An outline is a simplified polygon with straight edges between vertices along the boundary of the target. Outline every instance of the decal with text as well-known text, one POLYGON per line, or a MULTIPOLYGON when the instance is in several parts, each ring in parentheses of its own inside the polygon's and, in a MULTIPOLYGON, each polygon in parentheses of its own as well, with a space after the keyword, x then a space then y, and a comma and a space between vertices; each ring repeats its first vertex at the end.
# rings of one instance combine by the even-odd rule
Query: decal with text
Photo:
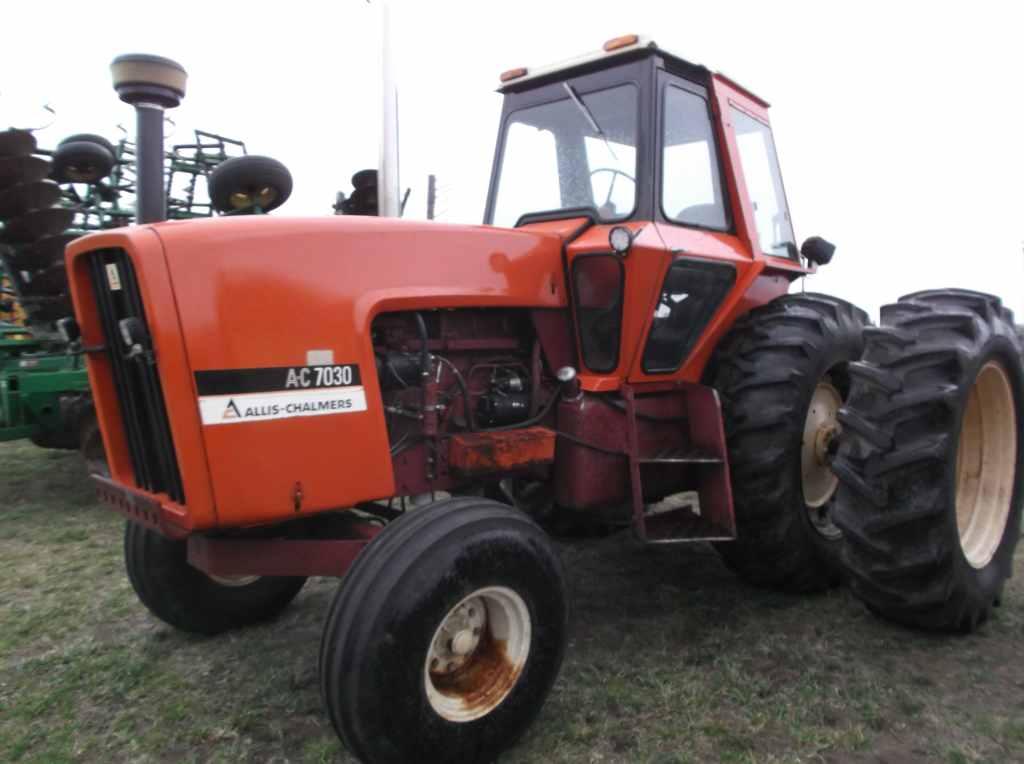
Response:
POLYGON ((367 406, 358 366, 354 364, 331 364, 333 365, 197 371, 195 375, 202 423, 206 425, 228 424, 298 417, 351 413, 365 411, 367 406))

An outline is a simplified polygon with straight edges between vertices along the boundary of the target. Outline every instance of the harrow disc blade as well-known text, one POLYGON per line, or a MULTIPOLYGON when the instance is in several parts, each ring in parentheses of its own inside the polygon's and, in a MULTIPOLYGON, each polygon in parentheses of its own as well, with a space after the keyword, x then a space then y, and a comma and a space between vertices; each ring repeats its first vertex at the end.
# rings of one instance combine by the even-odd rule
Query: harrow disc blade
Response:
POLYGON ((61 189, 56 183, 50 180, 41 180, 36 182, 18 184, 0 192, 0 220, 8 220, 19 217, 34 210, 50 207, 58 202, 61 196, 61 189))
POLYGON ((0 156, 0 189, 4 189, 17 184, 35 182, 44 179, 49 172, 51 163, 46 159, 33 156, 16 156, 6 157, 0 156))
POLYGON ((9 258, 11 265, 18 270, 35 270, 47 267, 55 263, 63 262, 65 248, 69 242, 81 235, 80 233, 66 232, 44 237, 33 243, 17 247, 14 254, 9 258))
POLYGON ((30 212, 12 220, 6 222, 2 238, 11 243, 29 243, 45 237, 61 233, 70 226, 74 218, 74 210, 52 207, 30 212))
POLYGON ((12 128, 0 132, 0 157, 8 157, 27 156, 32 154, 35 150, 37 145, 35 137, 31 132, 12 128))

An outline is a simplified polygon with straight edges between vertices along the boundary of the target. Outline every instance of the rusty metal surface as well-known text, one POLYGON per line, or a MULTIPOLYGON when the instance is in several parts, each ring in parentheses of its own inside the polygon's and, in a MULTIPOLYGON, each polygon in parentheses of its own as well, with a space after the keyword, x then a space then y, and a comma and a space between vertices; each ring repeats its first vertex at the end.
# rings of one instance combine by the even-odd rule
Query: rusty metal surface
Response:
POLYGON ((554 460, 555 448, 555 432, 542 426, 514 430, 457 434, 451 438, 449 450, 449 464, 453 470, 464 476, 511 472, 548 464, 554 460))
POLYGON ((495 639, 488 629, 484 629, 479 645, 470 660, 463 666, 451 673, 431 670, 430 675, 436 689, 443 695, 459 699, 467 710, 484 709, 494 704, 512 689, 520 676, 524 666, 515 664, 509 659, 506 648, 506 640, 495 639))

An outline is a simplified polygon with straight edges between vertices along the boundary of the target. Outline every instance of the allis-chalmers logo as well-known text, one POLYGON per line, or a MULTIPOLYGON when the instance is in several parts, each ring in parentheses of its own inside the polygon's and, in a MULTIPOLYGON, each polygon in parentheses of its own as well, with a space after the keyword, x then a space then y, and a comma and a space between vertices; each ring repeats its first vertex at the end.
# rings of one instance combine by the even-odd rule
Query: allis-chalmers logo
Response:
POLYGON ((235 419, 242 418, 242 414, 232 398, 228 403, 222 416, 223 420, 235 419))

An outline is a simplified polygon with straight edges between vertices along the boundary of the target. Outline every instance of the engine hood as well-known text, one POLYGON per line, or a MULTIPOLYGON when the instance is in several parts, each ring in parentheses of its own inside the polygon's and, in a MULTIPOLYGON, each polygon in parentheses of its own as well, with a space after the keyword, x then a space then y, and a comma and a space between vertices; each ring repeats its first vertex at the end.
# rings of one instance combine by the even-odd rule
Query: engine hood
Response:
POLYGON ((333 348, 336 355, 347 355, 369 341, 369 325, 378 313, 398 310, 458 307, 560 307, 566 304, 560 237, 552 233, 376 218, 339 216, 322 218, 243 217, 153 225, 162 242, 191 360, 195 369, 272 365, 304 361, 307 348, 333 348))
MULTIPOLYGON (((82 255, 102 247, 119 247, 129 252, 137 273, 188 497, 186 528, 258 524, 392 495, 394 484, 387 432, 377 382, 371 331, 373 318, 381 312, 469 307, 563 308, 566 303, 560 237, 555 233, 356 217, 315 218, 237 217, 142 226, 86 236, 69 249, 77 306, 89 342, 101 342, 82 255), (333 375, 332 400, 321 400, 318 391, 301 389, 325 372, 333 375), (244 394, 250 386, 268 393, 244 394)), ((101 413, 116 422, 118 408, 111 382, 91 367, 101 413)), ((114 476, 129 476, 127 457, 114 448, 114 476)))

